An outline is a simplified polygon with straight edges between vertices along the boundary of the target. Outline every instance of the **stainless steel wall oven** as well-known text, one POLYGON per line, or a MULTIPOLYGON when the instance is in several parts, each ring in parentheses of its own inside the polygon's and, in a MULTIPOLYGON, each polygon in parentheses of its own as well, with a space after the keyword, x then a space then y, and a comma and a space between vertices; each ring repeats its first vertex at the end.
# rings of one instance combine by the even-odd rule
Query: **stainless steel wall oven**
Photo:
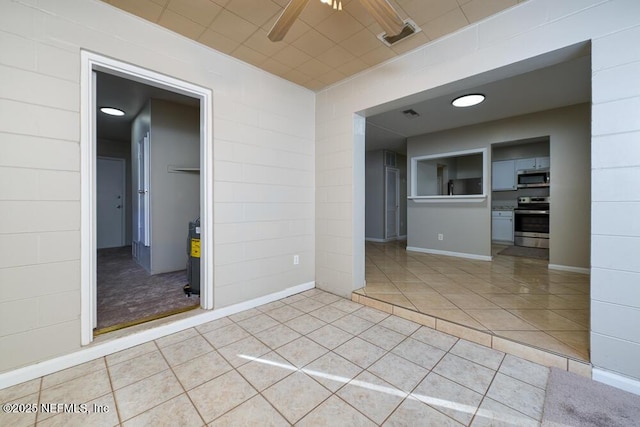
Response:
POLYGON ((520 246, 544 248, 549 248, 549 231, 550 201, 550 197, 518 197, 518 207, 514 211, 514 244, 520 246))

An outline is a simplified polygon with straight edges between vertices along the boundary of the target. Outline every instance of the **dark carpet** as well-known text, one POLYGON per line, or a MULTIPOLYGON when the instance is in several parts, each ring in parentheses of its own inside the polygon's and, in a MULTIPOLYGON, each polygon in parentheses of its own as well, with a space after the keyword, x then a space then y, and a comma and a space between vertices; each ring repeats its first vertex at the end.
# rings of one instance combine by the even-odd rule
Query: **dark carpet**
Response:
POLYGON ((142 320, 148 320, 192 308, 199 307, 200 299, 196 294, 188 298, 183 291, 183 287, 187 282, 187 270, 151 275, 134 261, 131 255, 131 246, 120 248, 98 249, 97 257, 97 332, 106 328, 110 328, 116 325, 133 324, 142 320))
POLYGON ((551 368, 544 405, 542 427, 558 427, 562 426, 577 427, 627 427, 640 425, 640 396, 601 383, 557 368, 551 368))
POLYGON ((524 257, 531 258, 542 259, 549 260, 549 248, 536 248, 517 246, 510 246, 497 253, 501 255, 524 257))

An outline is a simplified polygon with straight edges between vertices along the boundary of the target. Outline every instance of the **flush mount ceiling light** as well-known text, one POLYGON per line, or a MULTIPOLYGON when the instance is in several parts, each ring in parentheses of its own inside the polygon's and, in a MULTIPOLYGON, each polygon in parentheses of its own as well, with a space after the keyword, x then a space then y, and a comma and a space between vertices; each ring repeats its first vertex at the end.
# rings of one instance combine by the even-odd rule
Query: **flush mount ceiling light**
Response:
POLYGON ((482 94, 467 94, 457 98, 452 101, 452 105, 456 107, 460 107, 460 108, 473 106, 481 103, 485 100, 485 96, 482 94))
POLYGON ((124 116, 125 112, 119 109, 110 107, 103 107, 99 109, 101 110, 100 111, 106 114, 114 116, 124 116))

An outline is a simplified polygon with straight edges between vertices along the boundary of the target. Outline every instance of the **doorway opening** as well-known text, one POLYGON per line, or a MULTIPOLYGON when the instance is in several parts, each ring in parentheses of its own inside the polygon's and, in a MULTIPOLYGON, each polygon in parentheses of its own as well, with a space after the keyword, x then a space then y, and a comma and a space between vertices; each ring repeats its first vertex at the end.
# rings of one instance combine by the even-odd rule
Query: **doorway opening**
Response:
MULTIPOLYGON (((435 98, 425 93, 407 97, 403 106, 399 100, 367 110, 377 112, 366 117, 364 151, 390 149, 393 138, 385 145, 381 138, 402 133, 406 138, 407 159, 449 152, 453 149, 494 149, 485 166, 506 166, 501 175, 494 169, 492 190, 482 202, 459 203, 446 185, 457 172, 433 165, 433 200, 409 200, 406 242, 364 240, 365 281, 358 282, 358 263, 354 262, 354 284, 355 294, 466 327, 583 361, 589 361, 590 300, 589 247, 590 160, 589 127, 591 74, 589 49, 586 43, 563 49, 570 55, 558 60, 553 51, 543 56, 547 64, 541 66, 534 61, 519 63, 517 68, 505 67, 498 81, 489 73, 439 87, 435 98), (526 89, 529 78, 539 82, 543 73, 556 75, 553 81, 564 81, 561 103, 540 105, 536 111, 506 109, 499 115, 478 120, 465 121, 461 114, 448 115, 451 100, 458 91, 475 91, 503 97, 496 105, 514 105, 513 88, 520 81, 526 89), (496 241, 515 246, 514 211, 535 203, 534 209, 546 202, 547 213, 539 213, 527 226, 535 225, 539 234, 548 234, 547 245, 552 236, 551 252, 536 246, 518 254, 499 253, 507 247, 495 245, 496 241), (550 167, 550 158, 555 163, 550 187, 536 182, 519 182, 534 185, 518 188, 517 170, 535 170, 535 179, 550 167), (439 120, 403 121, 401 111, 409 106, 439 120), (561 215, 548 214, 549 198, 561 215), (547 259, 530 256, 533 250, 547 252, 547 259), (508 136, 505 143, 496 143, 495 135, 508 136), (493 215, 495 210, 507 213, 493 215), (522 74, 522 66, 530 71, 522 74)), ((366 204, 354 204, 355 215, 363 210, 368 221, 373 203, 367 190, 366 204)), ((365 163, 357 150, 354 154, 354 174, 365 163)), ((535 91, 550 90, 557 96, 558 90, 535 85, 535 91)), ((354 134, 354 151, 361 136, 354 134)), ((359 216, 355 216, 354 230, 358 229, 359 216)), ((412 162, 407 163, 411 177, 412 162)), ((546 237, 538 234, 538 242, 546 237)))
POLYGON ((207 259, 212 253, 212 189, 210 172, 212 161, 210 112, 212 99, 210 90, 147 70, 83 51, 82 92, 82 251, 81 255, 82 281, 82 344, 88 344, 97 335, 196 308, 213 309, 212 263, 197 261, 198 275, 187 275, 195 255, 207 259), (101 107, 117 107, 126 113, 120 117, 107 116, 100 112, 101 107), (192 250, 191 224, 198 222, 198 252, 192 250), (199 292, 185 292, 184 288, 195 277, 199 277, 199 292))

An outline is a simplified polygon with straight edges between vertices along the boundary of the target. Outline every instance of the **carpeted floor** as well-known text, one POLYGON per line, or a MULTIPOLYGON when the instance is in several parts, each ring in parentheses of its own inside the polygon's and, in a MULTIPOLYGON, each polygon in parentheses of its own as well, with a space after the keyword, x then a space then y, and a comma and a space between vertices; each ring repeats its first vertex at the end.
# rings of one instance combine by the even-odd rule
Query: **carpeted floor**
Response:
POLYGON ((97 250, 97 332, 116 325, 133 324, 141 320, 148 320, 168 313, 172 314, 181 310, 198 307, 201 299, 196 295, 188 297, 184 294, 183 287, 187 282, 187 275, 186 270, 155 275, 151 275, 135 262, 131 255, 131 246, 120 248, 113 248, 97 250))
POLYGON ((519 246, 509 246, 498 253, 501 255, 514 256, 532 258, 549 260, 549 248, 535 248, 519 246))
POLYGON ((551 367, 544 405, 542 423, 542 427, 628 427, 640 425, 640 396, 606 385, 572 373, 551 367))

